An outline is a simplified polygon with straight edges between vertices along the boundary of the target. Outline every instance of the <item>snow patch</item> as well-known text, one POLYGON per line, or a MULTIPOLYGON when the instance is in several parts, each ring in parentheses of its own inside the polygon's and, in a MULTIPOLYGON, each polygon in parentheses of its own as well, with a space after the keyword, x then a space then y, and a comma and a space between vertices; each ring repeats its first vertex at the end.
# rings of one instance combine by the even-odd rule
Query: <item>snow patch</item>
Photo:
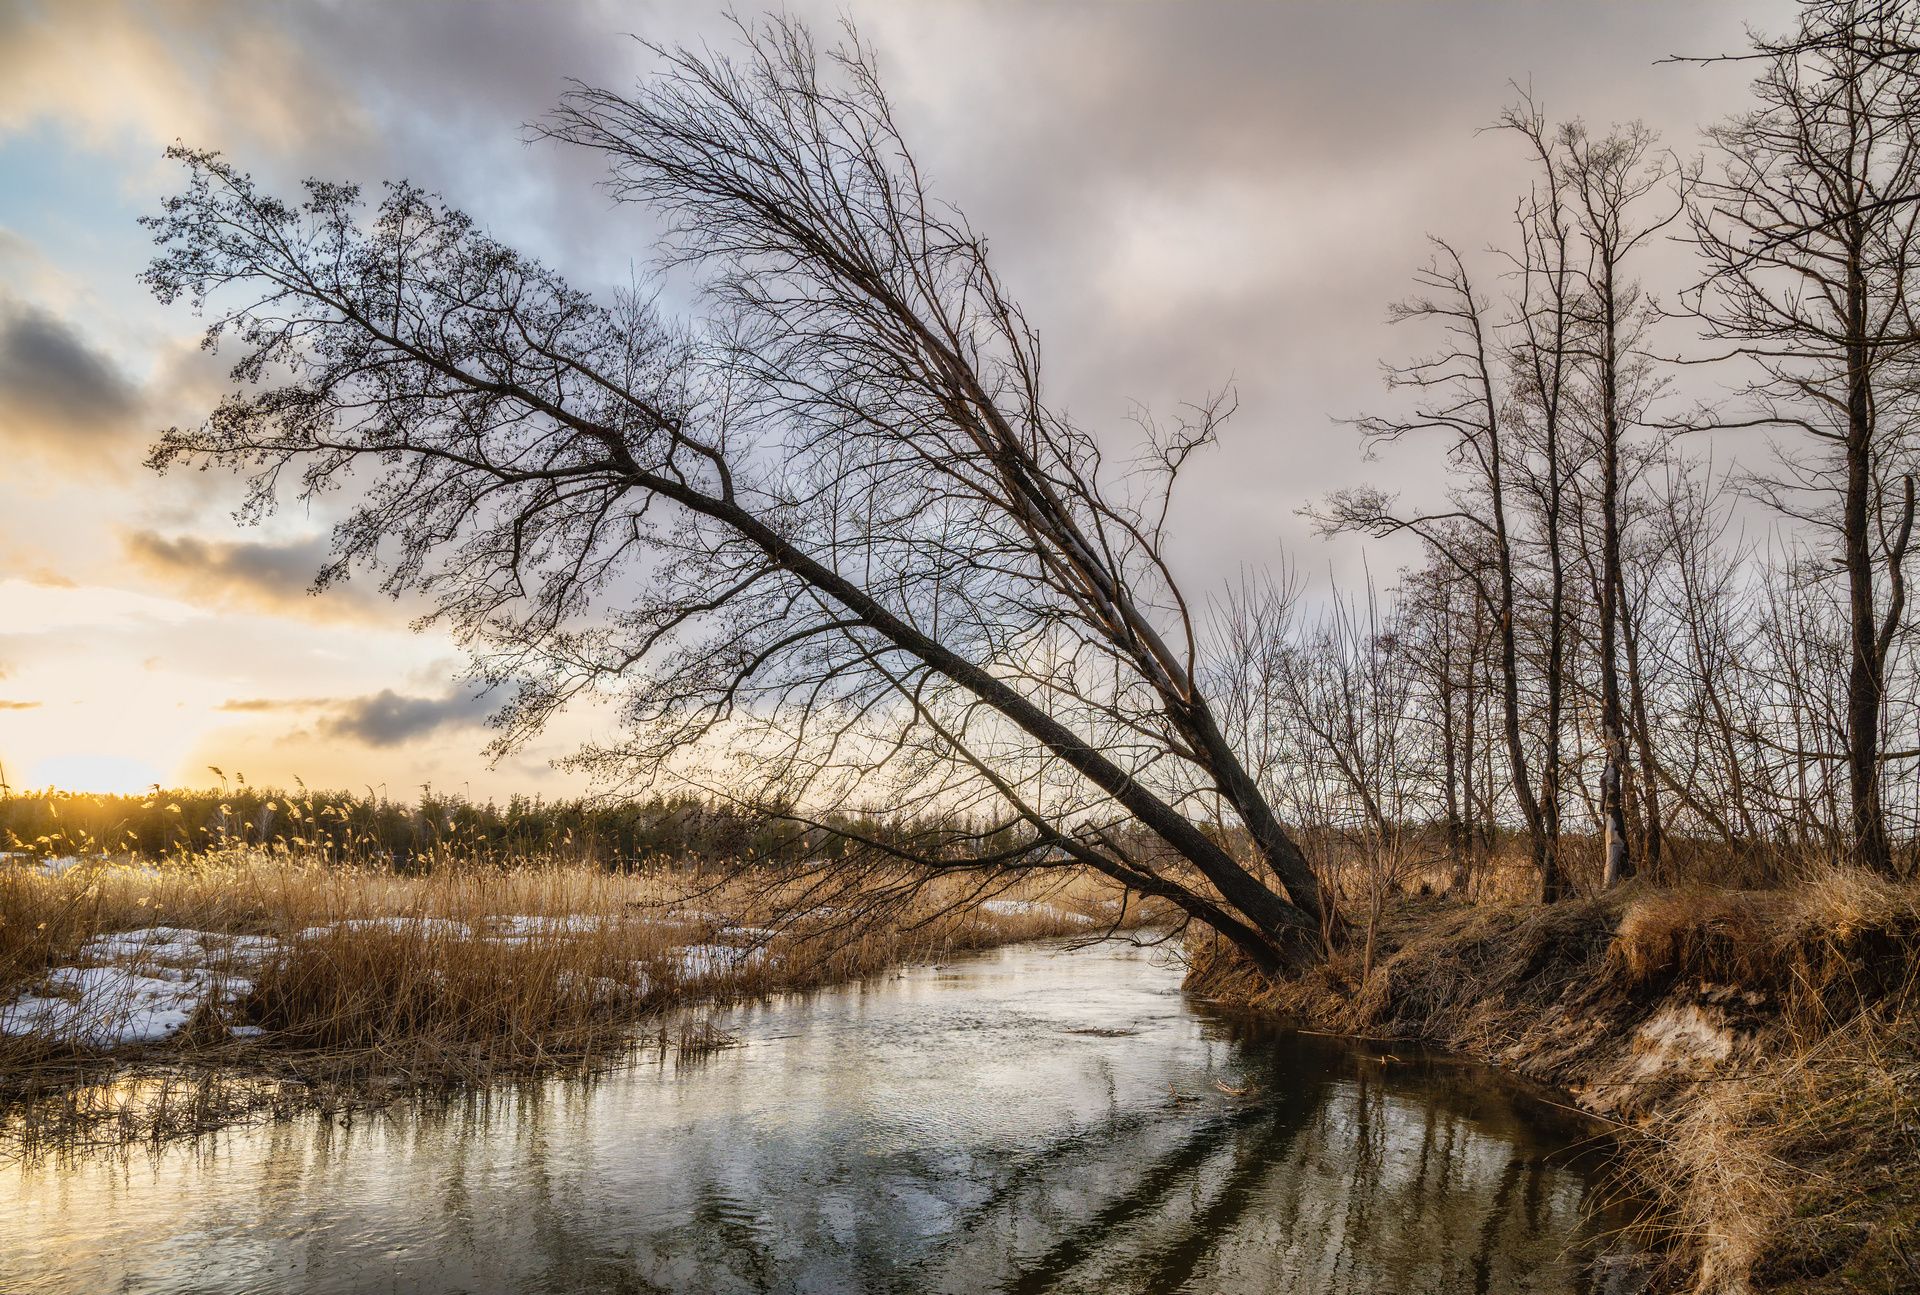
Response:
POLYGON ((697 944, 684 947, 676 951, 678 978, 682 980, 697 980, 736 972, 767 962, 767 950, 756 948, 751 949, 719 944, 697 944))
POLYGON ((607 920, 602 916, 585 914, 565 916, 510 914, 486 918, 487 938, 500 942, 513 943, 549 936, 587 934, 604 928, 607 920))
POLYGON ((584 977, 563 970, 558 977, 558 984, 564 990, 582 989, 590 1001, 598 1005, 619 1004, 644 995, 650 987, 650 981, 645 972, 635 969, 636 982, 629 982, 605 976, 584 977))
POLYGON ((1042 916, 1078 925, 1089 925, 1095 920, 1083 914, 1067 911, 1047 903, 1026 900, 1004 899, 987 899, 978 906, 984 911, 999 916, 1042 916))
POLYGON ((471 938, 474 932, 468 924, 451 919, 402 915, 382 917, 346 919, 327 924, 303 929, 294 938, 301 940, 318 940, 343 931, 383 930, 399 933, 426 935, 435 934, 452 936, 456 938, 471 938))
POLYGON ((79 949, 76 965, 55 966, 36 987, 0 1007, 0 1034, 41 1037, 51 1042, 100 1049, 161 1041, 178 1033, 209 1001, 225 1007, 252 991, 253 979, 234 970, 251 970, 283 947, 271 937, 239 935, 166 926, 100 934, 79 949))
POLYGON ((180 978, 141 975, 122 967, 58 967, 45 978, 51 995, 26 994, 0 1010, 0 1033, 17 1036, 39 1035, 54 1041, 101 1049, 156 1042, 178 1033, 206 1001, 212 987, 210 978, 195 976, 180 978))
POLYGON ((100 934, 81 948, 78 957, 87 962, 187 963, 228 962, 255 964, 281 951, 282 943, 271 936, 234 934, 164 926, 100 934))
POLYGON ((1665 1073, 1713 1065, 1728 1058, 1735 1047, 1732 1031, 1696 1005, 1665 1009, 1642 1024, 1634 1035, 1633 1046, 1638 1057, 1635 1066, 1636 1078, 1649 1078, 1665 1073))

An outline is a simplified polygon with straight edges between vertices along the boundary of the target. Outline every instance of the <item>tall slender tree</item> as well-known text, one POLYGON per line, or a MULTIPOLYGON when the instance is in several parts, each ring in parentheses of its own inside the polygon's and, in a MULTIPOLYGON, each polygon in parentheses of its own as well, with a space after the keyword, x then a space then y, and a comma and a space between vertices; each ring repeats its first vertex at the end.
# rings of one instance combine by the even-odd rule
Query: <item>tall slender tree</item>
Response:
MULTIPOLYGON (((1630 265, 1637 254, 1681 215, 1678 203, 1649 213, 1647 203, 1669 193, 1676 168, 1655 152, 1656 136, 1642 124, 1632 123, 1597 139, 1578 121, 1562 127, 1560 137, 1581 246, 1578 351, 1588 390, 1589 430, 1595 444, 1591 459, 1597 478, 1589 496, 1598 514, 1598 559, 1595 583, 1601 738, 1605 761, 1601 781, 1604 881, 1609 887, 1634 872, 1627 831, 1629 735, 1635 728, 1628 712, 1645 713, 1645 695, 1634 666, 1638 656, 1623 555, 1633 465, 1627 439, 1659 387, 1651 362, 1640 348, 1651 310, 1630 265)), ((1651 774, 1651 748, 1643 739, 1638 745, 1642 776, 1636 795, 1643 824, 1642 852, 1649 863, 1657 863, 1661 838, 1658 789, 1651 774)))

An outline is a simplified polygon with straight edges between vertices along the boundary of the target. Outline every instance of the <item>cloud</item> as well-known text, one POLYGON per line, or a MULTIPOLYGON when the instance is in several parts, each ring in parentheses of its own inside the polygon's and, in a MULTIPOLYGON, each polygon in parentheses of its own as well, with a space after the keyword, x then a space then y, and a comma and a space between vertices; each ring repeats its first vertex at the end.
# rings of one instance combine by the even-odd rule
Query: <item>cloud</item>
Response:
POLYGON ((377 693, 345 698, 311 697, 260 697, 227 699, 216 710, 229 714, 272 715, 320 712, 316 730, 321 737, 379 748, 391 748, 447 730, 482 726, 493 709, 483 697, 458 690, 439 695, 407 695, 385 688, 377 693))
POLYGON ((404 696, 388 689, 375 694, 338 703, 334 713, 321 720, 321 732, 326 736, 357 741, 376 748, 395 747, 446 729, 476 727, 484 723, 493 708, 480 696, 457 692, 441 697, 404 696))
POLYGON ((320 698, 253 698, 249 699, 228 699, 217 708, 220 712, 236 713, 265 713, 319 709, 337 704, 336 699, 320 698))
POLYGON ((94 346, 68 322, 40 307, 0 300, 0 439, 11 449, 35 452, 81 466, 118 458, 141 404, 138 389, 108 356, 94 346))
POLYGON ((275 149, 287 149, 317 138, 361 138, 368 130, 360 105, 341 93, 326 62, 304 50, 268 7, 230 3, 145 5, 111 0, 19 0, 0 7, 0 131, 21 130, 50 118, 76 128, 96 147, 131 136, 162 144, 178 133, 204 143, 235 141, 275 149))
POLYGON ((326 621, 348 620, 393 621, 403 616, 395 601, 370 584, 348 582, 334 585, 317 597, 311 593, 312 580, 328 558, 328 543, 322 535, 280 542, 211 540, 189 535, 168 537, 156 531, 143 529, 126 532, 122 538, 127 558, 147 575, 179 594, 225 609, 326 621))
POLYGON ((39 701, 20 701, 0 699, 0 711, 21 711, 37 709, 44 704, 39 701))
MULTIPOLYGON (((1385 304, 1405 293, 1429 230, 1475 246, 1500 235, 1528 178, 1514 140, 1475 134, 1510 96, 1507 77, 1535 81, 1551 109, 1603 122, 1643 115, 1685 153, 1696 125, 1743 106, 1749 67, 1656 68, 1660 55, 1737 47, 1743 20, 1778 29, 1794 7, 1785 0, 1690 5, 1621 0, 1598 25, 1586 8, 1494 0, 1448 5, 1249 5, 1232 0, 1089 11, 1077 4, 892 6, 881 0, 765 0, 742 9, 792 8, 828 39, 843 8, 880 47, 886 81, 931 182, 991 236, 998 267, 1047 340, 1049 397, 1099 434, 1131 435, 1123 416, 1133 399, 1163 409, 1237 378, 1244 408, 1218 452, 1195 460, 1176 517, 1182 575, 1194 593, 1285 542, 1348 567, 1350 548, 1322 549, 1293 510, 1326 490, 1358 480, 1419 491, 1439 480, 1424 456, 1363 463, 1353 437, 1327 421, 1375 407, 1379 362, 1426 344, 1384 328, 1385 304)), ((286 197, 304 175, 365 182, 410 175, 588 290, 621 285, 652 253, 654 218, 597 194, 602 161, 581 150, 523 146, 520 125, 550 110, 568 75, 623 89, 647 60, 619 32, 728 46, 716 10, 615 0, 541 6, 486 0, 460 5, 262 5, 244 0, 0 0, 0 187, 25 195, 0 235, 0 318, 23 353, 60 357, 14 392, 0 380, 0 465, 23 434, 57 470, 0 472, 0 571, 67 571, 92 586, 110 561, 206 610, 260 613, 173 619, 139 609, 86 629, 28 636, 0 615, 0 654, 18 658, 14 694, 64 698, 38 671, 111 661, 73 688, 113 699, 166 688, 134 665, 162 650, 171 670, 231 700, 204 763, 352 772, 358 767, 400 780, 435 766, 472 770, 479 706, 442 693, 456 668, 411 670, 422 647, 366 632, 409 616, 363 579, 314 598, 305 591, 327 555, 321 539, 222 535, 234 481, 225 473, 138 474, 145 429, 196 423, 227 388, 227 361, 197 350, 199 323, 181 309, 161 314, 134 280, 151 248, 131 220, 181 183, 156 155, 168 140, 219 148, 286 197), (97 447, 85 476, 64 466, 97 447)))

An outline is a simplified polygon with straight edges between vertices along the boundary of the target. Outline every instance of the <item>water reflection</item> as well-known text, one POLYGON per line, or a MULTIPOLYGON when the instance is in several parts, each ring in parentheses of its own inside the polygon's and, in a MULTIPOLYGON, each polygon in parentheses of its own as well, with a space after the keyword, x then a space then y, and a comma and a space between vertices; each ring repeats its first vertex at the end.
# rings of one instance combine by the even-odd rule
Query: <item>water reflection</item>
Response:
POLYGON ((0 1178, 0 1288, 9 1291, 837 1291, 1577 1292, 1600 1233, 1592 1171, 1567 1149, 1581 1132, 1483 1071, 1415 1056, 1386 1060, 1337 1041, 1252 1029, 1197 1011, 1178 995, 1176 972, 1133 950, 1052 951, 1030 947, 841 991, 740 1010, 730 1022, 745 1044, 689 1068, 649 1064, 594 1080, 549 1084, 341 1124, 302 1120, 128 1161, 9 1172, 0 1178))

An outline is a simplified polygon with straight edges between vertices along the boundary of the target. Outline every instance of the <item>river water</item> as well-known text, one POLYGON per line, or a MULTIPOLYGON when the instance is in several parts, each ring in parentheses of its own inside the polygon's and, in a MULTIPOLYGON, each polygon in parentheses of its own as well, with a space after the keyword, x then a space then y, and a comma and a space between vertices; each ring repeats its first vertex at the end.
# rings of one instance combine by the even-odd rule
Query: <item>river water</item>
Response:
POLYGON ((0 1171, 0 1292, 1018 1292, 1583 1293, 1599 1288, 1588 1270, 1610 1231, 1590 1130, 1493 1073, 1452 1061, 1252 1026, 1182 997, 1177 970, 1148 950, 1022 946, 835 990, 742 1008, 721 1018, 741 1043, 697 1062, 647 1061, 615 1072, 337 1122, 313 1118, 251 1128, 149 1154, 0 1171))

